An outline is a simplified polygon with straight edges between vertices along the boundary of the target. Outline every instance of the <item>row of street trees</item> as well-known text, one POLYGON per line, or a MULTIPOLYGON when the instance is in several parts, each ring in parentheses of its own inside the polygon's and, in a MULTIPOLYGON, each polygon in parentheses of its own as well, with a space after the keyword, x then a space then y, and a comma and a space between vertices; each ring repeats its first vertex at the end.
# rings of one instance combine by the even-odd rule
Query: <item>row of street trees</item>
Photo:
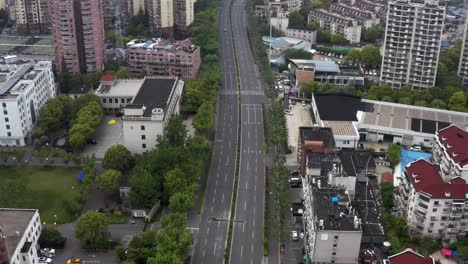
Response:
POLYGON ((359 62, 364 65, 372 67, 379 67, 381 64, 382 58, 379 50, 376 46, 372 45, 368 45, 361 49, 353 49, 348 52, 344 59, 347 62, 351 61, 355 62, 359 62))

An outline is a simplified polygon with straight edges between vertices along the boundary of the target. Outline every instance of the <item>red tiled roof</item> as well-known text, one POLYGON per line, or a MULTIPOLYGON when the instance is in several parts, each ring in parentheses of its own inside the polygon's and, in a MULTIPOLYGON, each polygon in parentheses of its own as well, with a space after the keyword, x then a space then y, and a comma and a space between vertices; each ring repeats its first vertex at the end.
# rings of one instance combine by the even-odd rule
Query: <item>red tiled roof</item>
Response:
POLYGON ((111 74, 104 74, 106 75, 102 76, 101 81, 113 81, 117 78, 113 75, 111 74))
POLYGON ((462 167, 468 164, 468 132, 465 131, 454 125, 449 126, 449 127, 442 129, 437 132, 438 139, 444 146, 446 150, 452 159, 462 167))
POLYGON ((445 199, 465 199, 465 196, 468 192, 468 184, 465 183, 463 179, 456 178, 447 183, 443 181, 439 173, 439 166, 431 163, 423 159, 420 159, 407 165, 406 170, 407 176, 416 190, 422 192, 426 193, 432 196, 432 198, 445 199))
POLYGON ((463 178, 459 177, 457 177, 452 179, 448 182, 451 184, 466 184, 466 182, 463 178))
POLYGON ((430 257, 425 257, 416 253, 410 249, 406 249, 406 250, 402 252, 389 257, 389 260, 391 264, 431 264, 435 263, 433 259, 430 257))

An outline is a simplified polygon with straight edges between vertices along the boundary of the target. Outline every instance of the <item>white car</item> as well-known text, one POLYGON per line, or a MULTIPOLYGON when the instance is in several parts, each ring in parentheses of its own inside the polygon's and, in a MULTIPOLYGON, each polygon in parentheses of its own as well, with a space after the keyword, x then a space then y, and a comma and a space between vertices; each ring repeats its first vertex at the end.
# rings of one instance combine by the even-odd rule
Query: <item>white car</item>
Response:
POLYGON ((52 259, 51 258, 43 257, 39 257, 39 263, 43 262, 44 263, 52 263, 52 259))
POLYGON ((302 101, 302 106, 306 106, 306 105, 305 101, 302 101))
POLYGON ((287 115, 292 115, 292 112, 289 110, 284 110, 284 113, 287 115))
POLYGON ((298 239, 298 232, 294 230, 291 232, 292 239, 293 241, 297 241, 298 239))
POLYGON ((414 145, 416 146, 413 146, 409 149, 413 151, 421 152, 422 150, 421 146, 414 145))

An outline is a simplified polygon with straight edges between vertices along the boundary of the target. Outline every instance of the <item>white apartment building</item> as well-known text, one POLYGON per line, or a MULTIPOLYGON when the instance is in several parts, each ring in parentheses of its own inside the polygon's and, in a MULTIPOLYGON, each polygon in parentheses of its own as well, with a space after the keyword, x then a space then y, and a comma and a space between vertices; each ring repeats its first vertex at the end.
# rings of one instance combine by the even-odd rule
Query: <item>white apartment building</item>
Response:
POLYGON ((286 35, 287 37, 300 39, 311 43, 312 45, 316 44, 316 34, 317 34, 316 30, 315 30, 308 28, 294 28, 288 27, 286 31, 286 35))
POLYGON ((433 145, 433 158, 434 162, 440 165, 440 173, 446 181, 457 177, 461 177, 466 181, 468 181, 468 132, 454 125, 449 126, 436 132, 436 138, 433 145))
POLYGON ((352 18, 357 20, 363 28, 367 29, 375 25, 380 23, 380 17, 374 11, 370 11, 364 10, 355 6, 342 3, 336 3, 329 6, 329 10, 335 13, 339 14, 343 16, 352 18))
POLYGON ((34 125, 38 118, 40 110, 45 104, 49 100, 56 96, 56 89, 52 69, 52 62, 48 61, 42 61, 35 63, 0 64, 0 146, 25 146, 31 135, 34 125))
POLYGON ((463 87, 466 89, 468 88, 468 47, 466 41, 467 43, 468 33, 468 19, 465 19, 465 24, 463 40, 460 58, 458 70, 458 76, 461 78, 463 87))
POLYGON ((340 15, 324 9, 314 9, 310 11, 308 18, 308 23, 315 22, 319 22, 322 29, 328 31, 332 34, 339 34, 343 35, 345 39, 352 43, 359 43, 361 38, 361 26, 356 19, 345 16, 340 15))
POLYGON ((136 95, 128 105, 124 108, 123 125, 123 137, 124 145, 133 153, 142 153, 156 147, 157 137, 163 134, 166 126, 172 114, 180 112, 180 106, 181 98, 184 86, 184 82, 176 78, 152 77, 147 77, 136 95))
POLYGON ((38 263, 38 257, 37 253, 39 249, 38 240, 42 230, 40 217, 37 209, 18 209, 0 208, 0 263, 21 264, 31 264, 38 263))
POLYGON ((440 174, 439 165, 431 163, 423 159, 418 160, 408 164, 400 181, 399 193, 397 200, 402 214, 406 219, 410 233, 431 236, 435 238, 442 238, 446 240, 452 241, 459 237, 464 237, 468 228, 468 186, 465 181, 460 176, 445 182, 440 174))
POLYGON ((380 82, 395 88, 399 88, 406 85, 414 89, 425 89, 433 87, 435 84, 443 28, 445 16, 445 1, 441 0, 391 0, 388 5, 386 29, 380 78, 380 82))

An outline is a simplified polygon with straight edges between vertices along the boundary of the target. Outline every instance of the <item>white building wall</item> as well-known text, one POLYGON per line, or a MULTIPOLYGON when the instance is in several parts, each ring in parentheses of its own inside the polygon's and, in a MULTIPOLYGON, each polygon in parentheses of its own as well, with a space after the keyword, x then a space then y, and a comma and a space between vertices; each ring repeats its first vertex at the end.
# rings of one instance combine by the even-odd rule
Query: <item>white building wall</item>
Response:
POLYGON ((301 29, 287 28, 286 35, 288 37, 300 39, 311 43, 312 44, 316 44, 316 31, 314 30, 305 30, 301 29))
MULTIPOLYGON (((160 1, 161 19, 161 26, 162 28, 173 27, 174 25, 174 10, 173 1, 171 0, 158 0, 160 1)), ((187 1, 185 2, 189 2, 191 1, 187 1)), ((159 1, 154 1, 157 2, 159 1)))
POLYGON ((40 236, 42 230, 40 216, 37 210, 24 233, 21 233, 22 237, 17 247, 11 256, 10 264, 25 264, 38 263, 38 257, 37 252, 39 249, 38 240, 40 236), (21 248, 25 242, 32 242, 29 252, 25 253, 21 253, 21 248))
POLYGON ((277 29, 283 32, 287 32, 288 25, 289 21, 288 17, 284 16, 279 16, 277 17, 271 17, 270 20, 271 25, 277 29))
POLYGON ((356 148, 359 140, 359 136, 354 137, 350 136, 334 136, 335 144, 335 145, 337 149, 348 148, 356 148))
POLYGON ((155 148, 157 142, 156 141, 158 135, 163 135, 164 129, 163 122, 159 121, 143 120, 129 120, 124 117, 123 122, 123 134, 124 144, 130 152, 140 154, 148 150, 155 148))
POLYGON ((361 26, 356 23, 355 25, 348 27, 345 28, 344 32, 337 32, 343 34, 346 40, 347 40, 351 43, 359 43, 361 39, 361 26))

